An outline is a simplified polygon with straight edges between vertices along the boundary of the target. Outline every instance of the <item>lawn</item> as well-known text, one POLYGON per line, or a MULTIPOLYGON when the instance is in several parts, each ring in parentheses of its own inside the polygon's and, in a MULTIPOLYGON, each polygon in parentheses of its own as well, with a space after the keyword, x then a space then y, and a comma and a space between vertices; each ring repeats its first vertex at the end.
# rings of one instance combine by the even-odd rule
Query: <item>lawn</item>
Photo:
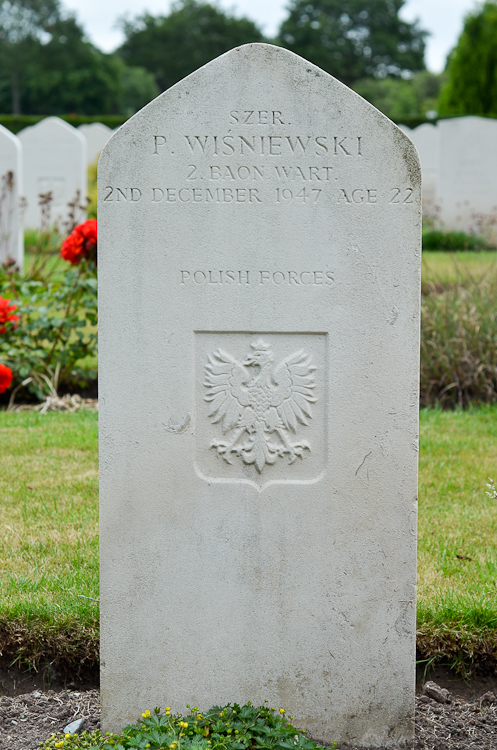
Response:
POLYGON ((422 258, 422 278, 424 286, 431 284, 446 286, 448 284, 462 284, 479 279, 485 274, 495 274, 497 270, 497 251, 470 252, 466 251, 453 252, 423 251, 422 258))
MULTIPOLYGON (((0 528, 1 562, 0 591, 0 627, 12 633, 8 623, 28 624, 33 637, 39 627, 98 640, 97 414, 89 411, 72 414, 0 413, 0 442, 2 453, 0 528)), ((497 501, 485 495, 487 479, 497 479, 497 406, 484 406, 466 411, 425 410, 421 411, 419 509, 418 625, 424 645, 423 655, 431 654, 428 646, 454 651, 458 644, 479 642, 497 641, 497 501)))

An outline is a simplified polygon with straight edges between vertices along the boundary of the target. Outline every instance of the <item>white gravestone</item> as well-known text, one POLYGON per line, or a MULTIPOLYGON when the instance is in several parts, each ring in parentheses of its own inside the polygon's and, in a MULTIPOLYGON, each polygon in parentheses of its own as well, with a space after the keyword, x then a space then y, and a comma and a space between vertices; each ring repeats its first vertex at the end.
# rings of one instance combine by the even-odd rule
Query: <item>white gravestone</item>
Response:
POLYGON ((22 148, 19 139, 7 129, 0 125, 0 257, 0 264, 9 259, 14 260, 22 269, 24 258, 24 247, 22 217, 22 207, 20 203, 22 192, 22 148))
POLYGON ((91 164, 97 160, 102 149, 112 135, 113 131, 109 127, 102 123, 96 122, 97 123, 83 124, 78 127, 79 132, 84 136, 87 142, 87 146, 88 162, 91 164))
POLYGON ((39 204, 39 196, 50 191, 52 193, 51 218, 52 222, 65 221, 69 211, 68 204, 75 199, 79 191, 80 201, 84 204, 87 194, 87 148, 85 138, 78 130, 58 117, 48 117, 33 126, 24 129, 19 134, 23 149, 23 157, 24 189, 27 203, 24 221, 26 227, 39 228, 41 221, 41 212, 39 204))
POLYGON ((156 705, 183 712, 187 703, 204 709, 234 701, 283 707, 318 740, 384 745, 409 742, 413 737, 421 203, 419 164, 413 144, 391 121, 330 75, 285 49, 254 43, 230 51, 166 91, 123 125, 102 151, 99 167, 99 252, 101 443, 101 692, 104 729, 114 731, 156 705))
POLYGON ((440 173, 441 145, 440 140, 441 130, 438 125, 424 123, 408 133, 408 135, 415 145, 419 155, 422 172, 422 190, 423 212, 426 216, 437 217, 440 206, 440 173))
POLYGON ((439 121, 437 125, 440 132, 440 217, 443 224, 448 228, 466 231, 475 230, 475 213, 485 214, 489 217, 487 237, 496 241, 495 230, 490 219, 497 217, 497 120, 470 116, 439 121))

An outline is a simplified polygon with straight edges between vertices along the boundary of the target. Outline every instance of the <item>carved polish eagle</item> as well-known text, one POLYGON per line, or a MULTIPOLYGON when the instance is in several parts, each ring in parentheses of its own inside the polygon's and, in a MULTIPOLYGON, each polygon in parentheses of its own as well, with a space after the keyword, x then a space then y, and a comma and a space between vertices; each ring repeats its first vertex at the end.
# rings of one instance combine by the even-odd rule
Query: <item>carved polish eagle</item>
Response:
POLYGON ((313 393, 315 386, 314 374, 315 368, 309 355, 302 349, 274 364, 275 357, 269 345, 261 337, 250 345, 251 351, 242 363, 220 348, 207 358, 204 385, 207 390, 205 401, 209 402, 209 416, 213 423, 221 425, 223 433, 230 436, 224 441, 214 440, 211 445, 226 462, 231 464, 233 456, 237 456, 246 464, 254 464, 259 474, 266 464, 274 464, 280 456, 287 456, 291 465, 298 457, 303 458, 304 450, 311 450, 308 441, 292 442, 292 437, 298 430, 300 425, 307 426, 312 416, 311 405, 317 401, 313 393))

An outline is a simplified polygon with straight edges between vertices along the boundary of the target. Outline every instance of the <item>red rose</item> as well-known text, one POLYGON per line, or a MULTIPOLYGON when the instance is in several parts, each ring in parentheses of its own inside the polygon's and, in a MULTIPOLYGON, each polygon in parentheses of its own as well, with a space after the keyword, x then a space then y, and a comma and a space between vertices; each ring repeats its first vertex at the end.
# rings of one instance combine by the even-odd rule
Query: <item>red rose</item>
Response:
POLYGON ((12 370, 8 367, 0 362, 0 394, 6 391, 11 385, 13 378, 12 370))
POLYGON ((75 227, 72 233, 64 241, 61 248, 61 256, 73 265, 77 265, 84 259, 93 260, 96 264, 97 254, 96 256, 97 246, 97 220, 87 220, 87 221, 75 227))
POLYGON ((79 232, 79 234, 83 236, 86 244, 93 245, 97 245, 97 221, 93 219, 85 222, 77 226, 75 230, 79 232))
POLYGON ((83 257, 82 253, 83 249, 83 243, 81 238, 73 232, 73 233, 66 238, 63 243, 61 249, 61 254, 62 258, 69 261, 73 265, 78 265, 81 261, 83 257))
POLYGON ((14 324, 19 320, 19 316, 14 314, 14 312, 17 308, 17 305, 11 303, 10 299, 0 297, 0 333, 6 333, 6 328, 5 323, 10 322, 14 324))

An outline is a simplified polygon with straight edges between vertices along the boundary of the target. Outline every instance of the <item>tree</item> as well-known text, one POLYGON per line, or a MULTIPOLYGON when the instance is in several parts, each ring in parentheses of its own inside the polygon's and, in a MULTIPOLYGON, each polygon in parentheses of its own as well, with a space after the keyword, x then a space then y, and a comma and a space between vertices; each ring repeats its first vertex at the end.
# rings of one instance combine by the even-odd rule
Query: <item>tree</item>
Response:
POLYGON ((25 108, 34 114, 82 113, 89 115, 110 114, 117 111, 121 85, 122 65, 116 56, 103 54, 84 38, 84 32, 72 16, 58 21, 47 28, 52 38, 46 43, 40 45, 36 55, 36 68, 31 70, 25 84, 25 108))
POLYGON ((130 116, 140 109, 157 96, 160 92, 158 87, 152 74, 144 68, 140 67, 130 67, 126 66, 122 62, 121 87, 121 91, 119 99, 119 112, 124 115, 130 116))
POLYGON ((372 77, 361 79, 353 84, 354 90, 394 121, 398 123, 415 118, 426 117, 427 113, 435 111, 437 99, 440 90, 442 75, 434 74, 428 71, 421 71, 408 80, 400 78, 388 77, 381 79, 376 79, 372 77))
POLYGON ((60 7, 59 0, 1 0, 0 5, 0 68, 4 76, 9 80, 12 100, 12 112, 20 115, 21 107, 20 84, 25 78, 26 73, 32 66, 33 55, 40 45, 42 39, 46 38, 48 26, 60 19, 60 7))
POLYGON ((372 76, 379 78, 390 76, 405 77, 424 69, 424 52, 426 32, 419 29, 416 22, 412 23, 400 20, 399 13, 406 0, 291 0, 288 17, 281 26, 278 40, 280 44, 304 57, 349 85, 362 78, 372 76))
POLYGON ((196 0, 182 0, 174 5, 169 15, 154 17, 148 13, 122 24, 126 40, 118 51, 127 65, 145 68, 152 73, 161 91, 166 89, 209 61, 232 48, 245 43, 264 41, 263 35, 253 22, 245 18, 235 18, 209 3, 196 0))
POLYGON ((441 116, 497 114, 497 6, 496 2, 486 1, 482 7, 466 16, 462 32, 455 48, 449 55, 446 68, 447 82, 440 94, 438 105, 438 111, 441 116))
POLYGON ((72 15, 63 16, 58 0, 5 0, 0 5, 0 108, 20 115, 21 109, 28 114, 56 114, 76 112, 92 115, 111 113, 117 111, 121 88, 122 62, 114 55, 105 55, 94 47, 85 37, 82 29, 72 15), (7 81, 10 89, 10 98, 8 94, 7 81))

